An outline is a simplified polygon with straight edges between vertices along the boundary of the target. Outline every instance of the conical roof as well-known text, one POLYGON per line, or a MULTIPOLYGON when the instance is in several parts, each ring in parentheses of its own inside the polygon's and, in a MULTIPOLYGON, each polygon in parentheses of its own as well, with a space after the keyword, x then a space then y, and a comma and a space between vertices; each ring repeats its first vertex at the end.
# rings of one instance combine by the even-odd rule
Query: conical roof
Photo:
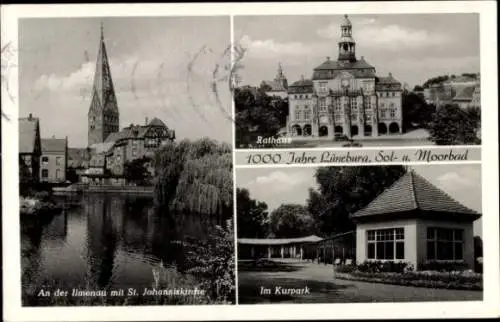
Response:
POLYGON ((101 27, 101 35, 95 70, 94 81, 92 91, 92 99, 91 108, 100 108, 103 110, 109 109, 118 112, 117 101, 114 89, 106 48, 104 41, 104 36, 102 26, 101 27))
POLYGON ((446 193, 413 171, 408 171, 391 186, 378 196, 364 208, 351 215, 354 218, 376 215, 381 215, 395 213, 400 213, 418 210, 453 214, 470 215, 474 219, 479 218, 480 214, 456 201, 446 193))

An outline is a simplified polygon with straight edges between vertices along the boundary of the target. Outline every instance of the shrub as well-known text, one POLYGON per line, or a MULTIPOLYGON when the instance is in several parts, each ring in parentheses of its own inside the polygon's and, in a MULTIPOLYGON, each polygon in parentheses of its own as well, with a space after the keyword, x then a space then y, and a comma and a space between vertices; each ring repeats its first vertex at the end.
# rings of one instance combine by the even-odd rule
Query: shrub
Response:
POLYGON ((395 262, 389 261, 385 262, 381 261, 365 261, 357 267, 358 271, 368 273, 389 272, 393 272, 402 273, 406 271, 413 271, 412 265, 406 262, 395 262))
POLYGON ((335 270, 336 272, 341 273, 351 273, 355 271, 356 270, 356 266, 354 265, 340 265, 335 268, 335 270))
POLYGON ((419 270, 424 271, 436 271, 440 272, 459 271, 467 270, 468 268, 468 264, 462 261, 458 262, 454 261, 429 261, 427 262, 419 265, 419 270))

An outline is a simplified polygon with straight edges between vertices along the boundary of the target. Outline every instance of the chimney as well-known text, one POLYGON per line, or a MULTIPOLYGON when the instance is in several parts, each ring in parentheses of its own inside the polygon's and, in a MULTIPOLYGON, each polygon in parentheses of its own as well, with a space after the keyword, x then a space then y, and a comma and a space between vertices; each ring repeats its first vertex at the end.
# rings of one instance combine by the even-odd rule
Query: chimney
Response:
POLYGON ((148 117, 145 117, 145 125, 148 125, 148 117))
POLYGON ((328 56, 326 57, 327 61, 330 61, 330 57, 328 56))
POLYGON ((361 56, 361 60, 364 60, 364 56, 361 56))
POLYGON ((389 73, 389 77, 392 77, 392 73, 390 71, 389 73))
POLYGON ((32 119, 32 113, 29 113, 28 119, 31 121, 32 119))

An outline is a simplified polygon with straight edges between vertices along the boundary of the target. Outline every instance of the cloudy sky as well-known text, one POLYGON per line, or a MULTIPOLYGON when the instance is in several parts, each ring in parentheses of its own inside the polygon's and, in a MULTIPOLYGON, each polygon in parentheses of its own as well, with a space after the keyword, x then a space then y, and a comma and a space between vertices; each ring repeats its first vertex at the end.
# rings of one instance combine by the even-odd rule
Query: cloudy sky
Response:
POLYGON ((84 147, 87 143, 87 116, 100 36, 100 25, 102 20, 104 27, 105 41, 120 112, 120 128, 133 124, 143 124, 146 118, 158 117, 175 130, 178 138, 197 138, 205 136, 231 143, 231 123, 229 116, 231 109, 231 100, 227 83, 224 79, 224 67, 229 65, 229 55, 224 54, 230 43, 230 17, 142 17, 138 18, 122 17, 118 18, 69 18, 21 19, 19 25, 20 117, 32 114, 41 118, 41 137, 69 137, 69 146, 84 147), (216 65, 220 66, 216 79, 220 77, 215 92, 211 85, 216 65))
MULTIPOLYGON (((314 176, 316 168, 312 167, 288 167, 286 168, 256 168, 252 169, 244 168, 236 169, 237 187, 249 189, 252 198, 266 202, 271 210, 275 210, 281 203, 296 203, 306 205, 309 187, 318 188, 314 176)), ((410 167, 430 182, 443 190, 456 200, 468 207, 482 213, 481 202, 481 165, 423 165, 410 167)), ((474 222, 474 234, 482 236, 482 223, 481 219, 474 222)))
MULTIPOLYGON (((408 14, 388 15, 354 15, 348 16, 353 25, 353 37, 356 42, 356 51, 358 59, 362 56, 375 67, 378 75, 386 75, 390 72, 400 81, 411 86, 422 83, 430 77, 445 74, 457 74, 465 72, 479 72, 479 18, 477 14, 408 14)), ((340 25, 343 15, 323 16, 249 16, 234 18, 235 40, 248 49, 243 61, 246 68, 240 72, 244 84, 258 85, 263 80, 274 79, 278 62, 281 62, 289 83, 298 80, 303 74, 306 78, 311 77, 313 69, 324 61, 328 55, 333 61, 338 58, 337 44, 340 34, 340 25)))

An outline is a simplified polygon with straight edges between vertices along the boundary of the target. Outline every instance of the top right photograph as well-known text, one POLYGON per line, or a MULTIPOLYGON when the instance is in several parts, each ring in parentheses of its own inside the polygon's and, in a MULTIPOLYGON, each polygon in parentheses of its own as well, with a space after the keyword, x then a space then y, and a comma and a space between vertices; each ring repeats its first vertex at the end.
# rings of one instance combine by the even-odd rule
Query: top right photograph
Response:
POLYGON ((335 147, 420 146, 445 145, 481 145, 481 111, 479 14, 446 14, 329 15, 273 16, 234 16, 234 51, 233 88, 235 107, 235 145, 237 149, 335 147))

